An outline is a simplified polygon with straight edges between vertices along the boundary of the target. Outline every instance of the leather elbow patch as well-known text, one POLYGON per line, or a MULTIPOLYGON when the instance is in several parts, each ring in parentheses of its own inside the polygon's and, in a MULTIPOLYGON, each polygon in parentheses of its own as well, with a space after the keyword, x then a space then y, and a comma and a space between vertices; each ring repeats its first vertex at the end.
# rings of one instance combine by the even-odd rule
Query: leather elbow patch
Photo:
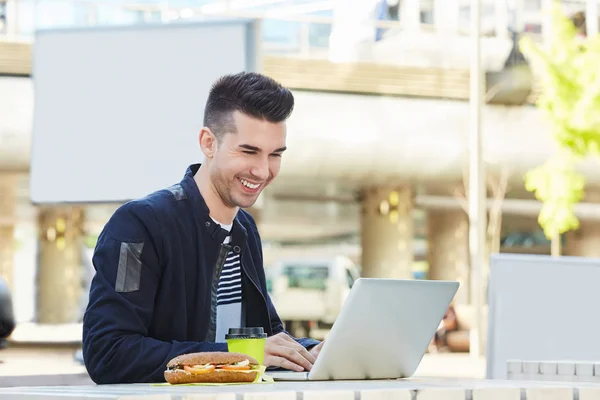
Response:
POLYGON ((178 201, 183 200, 187 198, 186 194, 181 184, 176 184, 172 186, 167 188, 173 195, 174 196, 176 201, 178 201))
POLYGON ((141 258, 142 251, 144 246, 144 242, 139 243, 121 243, 119 259, 115 286, 115 290, 119 293, 124 293, 136 291, 140 289, 142 263, 141 258))

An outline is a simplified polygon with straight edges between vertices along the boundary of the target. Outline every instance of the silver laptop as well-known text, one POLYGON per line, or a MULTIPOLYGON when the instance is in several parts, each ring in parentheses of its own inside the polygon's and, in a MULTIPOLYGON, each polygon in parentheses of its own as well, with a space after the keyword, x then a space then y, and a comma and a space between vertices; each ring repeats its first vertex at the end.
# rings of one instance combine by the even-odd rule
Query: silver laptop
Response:
POLYGON ((356 281, 348 296, 338 317, 335 322, 311 371, 307 372, 267 371, 267 375, 276 380, 344 380, 390 379, 410 377, 414 374, 459 286, 458 282, 448 281, 406 280, 362 278, 356 281))

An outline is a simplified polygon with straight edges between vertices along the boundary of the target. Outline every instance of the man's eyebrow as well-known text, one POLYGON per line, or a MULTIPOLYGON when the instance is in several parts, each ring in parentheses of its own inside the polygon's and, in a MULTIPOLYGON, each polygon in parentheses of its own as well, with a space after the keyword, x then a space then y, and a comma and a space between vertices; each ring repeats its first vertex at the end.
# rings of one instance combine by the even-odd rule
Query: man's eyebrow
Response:
MULTIPOLYGON (((246 144, 240 144, 239 147, 247 150, 257 152, 261 152, 261 149, 255 146, 250 145, 246 144)), ((273 151, 273 153, 280 153, 284 152, 287 148, 288 147, 284 146, 273 151)))
POLYGON ((247 150, 258 152, 260 152, 260 149, 258 147, 246 144, 242 144, 238 146, 241 148, 243 148, 247 150))

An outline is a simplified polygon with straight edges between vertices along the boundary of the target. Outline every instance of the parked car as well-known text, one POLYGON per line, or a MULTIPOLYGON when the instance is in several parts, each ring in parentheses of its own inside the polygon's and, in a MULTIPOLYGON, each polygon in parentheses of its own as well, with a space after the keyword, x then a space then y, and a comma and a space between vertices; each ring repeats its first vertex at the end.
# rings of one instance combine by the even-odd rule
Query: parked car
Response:
POLYGON ((359 276, 359 269, 349 258, 342 256, 320 259, 287 259, 276 262, 266 271, 268 288, 271 297, 280 317, 285 324, 288 331, 295 336, 310 336, 310 331, 315 328, 329 329, 337 317, 348 294, 353 284, 359 276))

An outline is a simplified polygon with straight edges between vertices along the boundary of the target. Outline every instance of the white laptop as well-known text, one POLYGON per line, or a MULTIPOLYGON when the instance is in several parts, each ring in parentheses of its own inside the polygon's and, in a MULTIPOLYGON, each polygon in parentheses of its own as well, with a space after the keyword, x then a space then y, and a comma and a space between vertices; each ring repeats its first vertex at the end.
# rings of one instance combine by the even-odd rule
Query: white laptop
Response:
POLYGON ((428 347, 459 286, 458 282, 448 281, 361 278, 356 281, 347 298, 340 313, 333 326, 311 371, 307 372, 275 371, 266 371, 275 380, 356 380, 405 378, 413 375, 428 347))

